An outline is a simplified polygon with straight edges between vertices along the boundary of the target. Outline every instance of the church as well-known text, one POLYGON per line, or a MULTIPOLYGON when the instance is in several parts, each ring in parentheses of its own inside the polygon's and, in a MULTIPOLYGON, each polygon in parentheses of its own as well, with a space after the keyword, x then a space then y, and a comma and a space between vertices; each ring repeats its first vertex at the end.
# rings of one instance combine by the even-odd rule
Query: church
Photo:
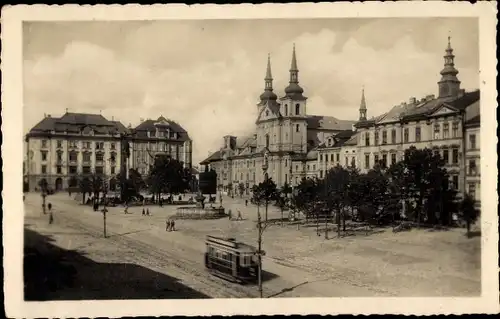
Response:
POLYGON ((316 174, 317 168, 317 147, 324 142, 327 137, 333 134, 352 129, 356 121, 341 120, 334 117, 313 115, 307 114, 307 98, 303 89, 299 84, 299 72, 295 48, 294 45, 292 53, 291 66, 289 72, 289 84, 284 90, 284 94, 279 98, 274 91, 270 55, 268 57, 266 74, 264 80, 264 90, 257 105, 258 112, 254 134, 242 137, 230 136, 224 136, 224 142, 222 147, 199 164, 216 171, 218 187, 226 191, 232 188, 242 190, 241 183, 247 193, 252 186, 261 182, 266 178, 270 178, 280 187, 287 183, 295 186, 305 177, 316 174))

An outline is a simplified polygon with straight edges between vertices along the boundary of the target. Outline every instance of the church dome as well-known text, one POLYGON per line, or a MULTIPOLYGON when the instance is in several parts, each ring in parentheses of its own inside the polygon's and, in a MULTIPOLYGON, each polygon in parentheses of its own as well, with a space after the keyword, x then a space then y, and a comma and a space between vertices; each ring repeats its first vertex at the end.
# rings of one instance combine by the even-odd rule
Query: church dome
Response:
POLYGON ((267 90, 260 95, 260 99, 263 101, 268 100, 277 100, 277 96, 273 91, 267 90))
POLYGON ((285 92, 287 95, 296 94, 301 94, 305 91, 297 84, 299 83, 291 83, 285 88, 285 92))

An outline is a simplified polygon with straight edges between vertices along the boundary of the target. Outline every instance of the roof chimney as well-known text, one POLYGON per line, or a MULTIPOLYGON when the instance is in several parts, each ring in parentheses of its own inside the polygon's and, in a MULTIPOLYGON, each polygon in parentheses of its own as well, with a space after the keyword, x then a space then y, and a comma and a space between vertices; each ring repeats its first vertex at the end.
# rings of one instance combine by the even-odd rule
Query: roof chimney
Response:
POLYGON ((413 105, 414 104, 416 103, 416 98, 414 97, 410 97, 409 100, 409 104, 413 105))
POLYGON ((427 95, 425 99, 427 100, 431 100, 435 98, 435 95, 434 94, 431 94, 427 95))

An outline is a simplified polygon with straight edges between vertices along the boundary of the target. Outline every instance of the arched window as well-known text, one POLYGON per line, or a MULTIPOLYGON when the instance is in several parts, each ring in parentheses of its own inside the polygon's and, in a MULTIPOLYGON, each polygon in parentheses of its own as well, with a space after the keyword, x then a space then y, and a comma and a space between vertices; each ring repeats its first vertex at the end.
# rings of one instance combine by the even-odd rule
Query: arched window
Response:
POLYGON ((269 136, 267 133, 265 137, 265 142, 266 148, 269 148, 269 136))
POLYGON ((296 104, 295 107, 295 113, 296 115, 300 115, 300 104, 296 104))
POLYGON ((289 115, 288 114, 288 106, 289 105, 285 104, 285 110, 284 108, 285 116, 289 115))

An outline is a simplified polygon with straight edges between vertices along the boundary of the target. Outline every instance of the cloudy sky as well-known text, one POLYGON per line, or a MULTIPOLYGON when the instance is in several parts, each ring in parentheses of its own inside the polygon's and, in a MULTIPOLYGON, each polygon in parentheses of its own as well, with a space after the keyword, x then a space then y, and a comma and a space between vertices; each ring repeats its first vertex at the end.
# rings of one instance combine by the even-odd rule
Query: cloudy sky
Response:
POLYGON ((300 83, 309 99, 307 109, 309 114, 334 116, 341 119, 357 119, 361 88, 365 87, 369 117, 382 113, 411 96, 420 97, 436 93, 447 38, 450 33, 462 87, 468 90, 479 87, 478 19, 466 18, 440 19, 419 18, 409 19, 350 19, 149 21, 121 22, 32 22, 24 24, 24 129, 25 133, 42 118, 45 113, 60 117, 67 107, 70 112, 101 113, 110 120, 112 116, 126 124, 138 125, 141 118, 156 118, 162 115, 178 122, 187 130, 194 141, 194 162, 197 163, 221 145, 223 134, 241 135, 253 131, 258 98, 263 90, 267 53, 271 54, 275 93, 281 96, 288 80, 292 46, 296 44, 300 83))

